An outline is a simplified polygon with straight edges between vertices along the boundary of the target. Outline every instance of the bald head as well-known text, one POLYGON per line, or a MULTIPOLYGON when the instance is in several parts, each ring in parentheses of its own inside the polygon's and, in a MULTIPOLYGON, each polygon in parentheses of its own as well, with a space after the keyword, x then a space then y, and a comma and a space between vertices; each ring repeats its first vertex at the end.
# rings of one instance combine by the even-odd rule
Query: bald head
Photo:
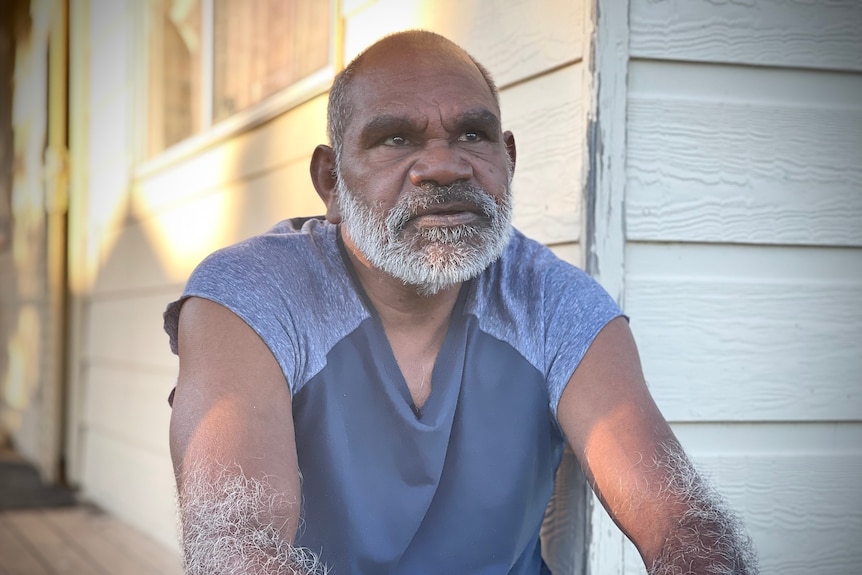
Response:
POLYGON ((361 53, 335 78, 330 91, 328 107, 328 133, 331 145, 338 157, 342 151, 345 131, 354 111, 351 95, 351 87, 363 74, 371 74, 384 69, 390 62, 407 60, 420 69, 423 65, 438 64, 442 61, 447 61, 456 65, 460 62, 467 64, 481 75, 499 110, 499 99, 496 86, 489 72, 462 48, 441 35, 429 31, 419 30, 410 30, 389 35, 380 40, 361 53))

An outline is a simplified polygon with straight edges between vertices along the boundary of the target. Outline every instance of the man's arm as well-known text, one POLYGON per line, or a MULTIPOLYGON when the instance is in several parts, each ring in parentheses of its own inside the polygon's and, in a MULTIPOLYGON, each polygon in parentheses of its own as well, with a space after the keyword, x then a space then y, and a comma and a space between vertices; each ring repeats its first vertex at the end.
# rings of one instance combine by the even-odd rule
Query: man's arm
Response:
POLYGON ((645 384, 635 343, 626 319, 618 318, 609 323, 598 335, 568 383, 559 403, 558 420, 591 485, 611 517, 637 547, 651 575, 701 573, 737 575, 755 573, 757 569, 754 551, 741 523, 692 466, 653 400, 645 384))
POLYGON ((253 330, 227 308, 202 298, 191 298, 184 303, 180 316, 178 335, 179 373, 170 426, 170 446, 177 483, 185 567, 187 574, 304 574, 323 572, 312 554, 292 546, 300 518, 300 478, 294 437, 290 390, 273 354, 253 330))

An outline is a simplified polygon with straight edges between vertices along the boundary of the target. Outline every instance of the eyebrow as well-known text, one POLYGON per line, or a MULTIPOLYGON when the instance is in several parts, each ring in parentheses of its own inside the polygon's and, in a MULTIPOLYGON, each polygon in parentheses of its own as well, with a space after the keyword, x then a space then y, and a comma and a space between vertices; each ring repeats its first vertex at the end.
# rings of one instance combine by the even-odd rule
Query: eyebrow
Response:
POLYGON ((402 116, 387 114, 382 114, 373 118, 362 127, 359 137, 360 141, 363 146, 370 146, 375 144, 382 138, 397 133, 412 134, 422 130, 419 123, 406 117, 402 116))
MULTIPOLYGON (((359 139, 362 146, 369 147, 374 145, 383 138, 396 134, 413 135, 423 130, 427 122, 405 116, 390 114, 381 114, 368 121, 360 130, 359 139)), ((466 111, 458 115, 446 126, 447 130, 458 133, 468 130, 481 130, 491 139, 495 139, 501 128, 498 116, 486 108, 479 108, 466 111)))
POLYGON ((456 117, 453 126, 456 132, 461 132, 470 129, 479 129, 486 133, 489 138, 498 135, 501 129, 500 121, 497 115, 485 108, 479 108, 481 109, 469 110, 456 117))

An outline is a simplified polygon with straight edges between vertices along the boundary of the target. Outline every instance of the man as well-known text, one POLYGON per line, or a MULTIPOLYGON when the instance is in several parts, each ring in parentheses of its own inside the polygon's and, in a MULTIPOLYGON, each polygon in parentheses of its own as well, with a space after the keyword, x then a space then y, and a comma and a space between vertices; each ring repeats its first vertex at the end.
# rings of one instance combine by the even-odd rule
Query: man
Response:
POLYGON ((697 476, 647 391, 627 321, 611 298, 587 276, 511 228, 511 182, 515 161, 515 137, 502 129, 496 89, 488 73, 458 46, 433 33, 412 31, 386 37, 357 58, 336 79, 330 94, 329 145, 316 147, 311 162, 311 178, 326 207, 326 217, 281 222, 269 232, 213 254, 195 270, 181 299, 165 311, 166 328, 181 362, 171 425, 171 447, 177 479, 186 565, 189 573, 308 573, 330 567, 334 573, 549 573, 541 558, 539 530, 565 443, 570 445, 607 511, 636 545, 651 573, 752 573, 754 556, 736 520, 697 476))

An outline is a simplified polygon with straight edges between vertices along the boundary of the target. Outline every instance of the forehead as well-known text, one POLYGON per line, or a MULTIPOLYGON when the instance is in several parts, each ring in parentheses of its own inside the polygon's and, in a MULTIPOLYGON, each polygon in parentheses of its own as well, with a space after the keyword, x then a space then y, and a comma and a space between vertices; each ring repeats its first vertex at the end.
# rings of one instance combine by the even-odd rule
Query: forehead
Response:
POLYGON ((443 116, 485 109, 499 117, 499 110, 490 88, 479 70, 466 54, 445 47, 421 48, 406 46, 393 46, 368 54, 357 71, 350 88, 350 97, 355 119, 380 114, 393 114, 416 115, 439 114, 443 116))

